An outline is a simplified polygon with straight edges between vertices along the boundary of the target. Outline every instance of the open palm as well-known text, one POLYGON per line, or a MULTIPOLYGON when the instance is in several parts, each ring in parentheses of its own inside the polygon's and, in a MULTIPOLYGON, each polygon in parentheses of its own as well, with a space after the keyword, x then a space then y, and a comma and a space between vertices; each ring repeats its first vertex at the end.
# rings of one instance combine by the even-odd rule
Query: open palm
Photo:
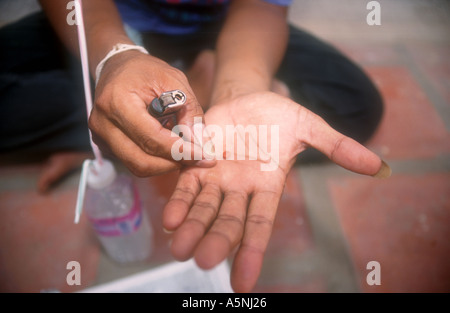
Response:
POLYGON ((374 154, 355 141, 336 132, 319 117, 303 107, 289 99, 273 93, 266 92, 238 97, 233 101, 212 107, 205 115, 207 125, 215 125, 224 130, 227 125, 248 127, 254 125, 258 131, 257 136, 237 136, 234 148, 229 151, 226 141, 222 142, 213 136, 217 152, 222 150, 227 160, 219 160, 214 168, 186 168, 182 170, 175 190, 164 210, 163 224, 166 229, 175 231, 171 248, 173 255, 180 260, 186 260, 194 256, 197 263, 201 268, 210 269, 225 259, 238 246, 238 250, 232 266, 231 283, 235 292, 250 292, 255 285, 262 267, 263 257, 270 237, 274 219, 287 175, 295 160, 296 156, 309 146, 314 147, 326 154, 331 160, 347 169, 366 175, 375 175, 382 167, 382 161, 374 154), (260 129, 261 125, 277 128, 276 138, 271 138, 262 145, 260 129), (239 143, 246 146, 245 157, 238 156, 236 147, 239 143), (251 145, 256 145, 258 149, 256 156, 249 152, 251 145))

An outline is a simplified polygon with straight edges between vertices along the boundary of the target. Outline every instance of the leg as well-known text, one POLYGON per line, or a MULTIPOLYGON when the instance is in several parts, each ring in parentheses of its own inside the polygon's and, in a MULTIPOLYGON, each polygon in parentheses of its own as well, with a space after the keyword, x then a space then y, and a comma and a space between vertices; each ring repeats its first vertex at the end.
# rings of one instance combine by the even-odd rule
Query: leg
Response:
POLYGON ((0 153, 14 160, 34 160, 48 157, 48 163, 44 168, 38 184, 40 191, 45 190, 53 183, 69 171, 78 166, 90 151, 89 139, 81 78, 78 62, 68 57, 42 13, 38 13, 27 17, 15 23, 3 27, 0 32, 0 153), (70 70, 70 64, 77 70, 70 70))
POLYGON ((47 153, 63 149, 68 150, 81 150, 86 151, 90 149, 80 70, 72 71, 70 63, 75 61, 69 59, 42 13, 37 13, 5 27, 0 30, 0 50, 2 54, 0 61, 0 131, 0 152, 9 152, 20 151, 34 153, 47 153))
POLYGON ((333 127, 344 134, 351 137, 360 142, 368 140, 376 129, 380 121, 383 110, 382 98, 373 84, 363 71, 356 65, 332 47, 309 34, 296 28, 290 27, 290 37, 287 52, 278 72, 277 77, 289 87, 292 98, 296 101, 322 117, 333 127))

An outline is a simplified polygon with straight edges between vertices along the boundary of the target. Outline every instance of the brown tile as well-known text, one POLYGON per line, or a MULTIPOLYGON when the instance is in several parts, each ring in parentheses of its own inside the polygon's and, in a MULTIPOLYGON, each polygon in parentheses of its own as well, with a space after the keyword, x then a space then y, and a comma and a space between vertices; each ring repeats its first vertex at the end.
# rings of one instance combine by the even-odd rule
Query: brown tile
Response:
POLYGON ((378 180, 360 177, 356 178, 335 178, 328 181, 332 197, 345 235, 349 244, 351 254, 360 282, 361 289, 366 292, 450 292, 450 246, 447 241, 450 236, 450 174, 444 174, 397 175, 385 180, 378 180), (366 277, 369 272, 365 267, 369 261, 378 261, 381 266, 381 286, 369 286, 366 282, 366 277))
POLYGON ((388 159, 418 159, 431 158, 450 152, 450 135, 441 119, 421 88, 413 78, 408 70, 402 67, 370 67, 366 69, 379 88, 385 101, 385 113, 379 129, 368 144, 371 149, 388 159))
POLYGON ((441 45, 433 44, 409 44, 407 47, 408 51, 412 56, 415 62, 420 69, 424 76, 441 95, 450 107, 450 48, 450 44, 439 44, 441 45))
POLYGON ((282 196, 274 223, 272 234, 266 254, 270 255, 289 254, 291 253, 296 254, 300 253, 313 246, 313 241, 311 229, 308 218, 303 196, 300 185, 294 170, 289 173, 285 186, 284 192, 282 196))
POLYGON ((323 293, 327 292, 327 286, 325 280, 321 279, 317 279, 309 281, 293 285, 291 284, 274 284, 269 286, 265 285, 260 285, 255 288, 252 292, 257 293, 323 293))
POLYGON ((41 195, 29 190, 0 192, 0 290, 4 292, 38 292, 49 289, 56 289, 63 292, 75 291, 86 287, 94 282, 99 254, 98 246, 89 228, 85 218, 77 225, 73 224, 76 190, 54 190, 51 194, 41 195), (66 278, 70 271, 65 268, 70 260, 80 262, 81 270, 81 286, 67 286, 66 278))

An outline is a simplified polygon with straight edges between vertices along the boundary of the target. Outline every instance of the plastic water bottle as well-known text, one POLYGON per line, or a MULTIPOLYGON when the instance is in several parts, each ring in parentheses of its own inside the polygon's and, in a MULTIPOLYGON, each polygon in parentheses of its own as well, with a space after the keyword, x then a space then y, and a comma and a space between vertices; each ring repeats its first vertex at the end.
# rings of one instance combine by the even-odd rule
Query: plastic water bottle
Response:
POLYGON ((91 172, 87 177, 87 186, 85 202, 85 210, 101 244, 107 254, 115 261, 122 264, 143 261, 149 257, 152 251, 153 245, 152 238, 153 236, 151 227, 141 202, 138 191, 130 176, 123 174, 118 174, 111 162, 104 160, 100 170, 95 173, 91 172))

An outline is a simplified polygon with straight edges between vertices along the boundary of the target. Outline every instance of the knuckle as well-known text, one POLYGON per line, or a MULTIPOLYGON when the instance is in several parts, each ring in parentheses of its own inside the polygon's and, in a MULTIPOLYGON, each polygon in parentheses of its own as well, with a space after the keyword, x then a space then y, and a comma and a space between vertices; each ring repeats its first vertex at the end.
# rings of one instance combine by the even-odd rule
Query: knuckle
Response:
POLYGON ((120 115, 120 113, 126 106, 126 101, 123 101, 123 96, 124 98, 125 91, 117 86, 112 86, 112 84, 103 88, 96 97, 94 104, 94 108, 105 115, 110 116, 120 115))
POLYGON ((254 215, 249 215, 247 219, 247 223, 256 224, 254 225, 272 228, 273 224, 273 220, 259 214, 252 214, 254 215))
POLYGON ((176 202, 181 203, 186 206, 189 207, 191 206, 191 204, 186 198, 182 197, 173 197, 168 201, 171 202, 176 202))
POLYGON ((243 220, 233 215, 227 214, 221 214, 217 217, 217 221, 219 222, 223 222, 229 224, 235 224, 240 227, 243 227, 244 225, 243 220))
POLYGON ((177 79, 186 80, 187 82, 187 78, 184 72, 174 67, 171 67, 169 71, 169 75, 174 75, 172 76, 179 78, 177 79))
POLYGON ((211 213, 215 215, 217 213, 218 209, 215 205, 210 202, 204 201, 197 201, 196 203, 195 201, 195 206, 202 209, 203 210, 207 210, 211 212, 211 213))
POLYGON ((210 236, 211 235, 215 235, 222 238, 223 239, 228 243, 229 247, 230 247, 234 246, 237 240, 232 240, 234 239, 230 238, 230 235, 221 231, 217 230, 213 230, 209 231, 210 236))
POLYGON ((146 137, 142 137, 139 139, 140 145, 140 146, 146 153, 154 155, 158 155, 162 153, 163 153, 162 149, 152 138, 146 137))
POLYGON ((231 190, 226 193, 226 196, 234 200, 235 201, 241 201, 246 202, 248 199, 248 195, 244 191, 236 190, 231 190))
POLYGON ((203 231, 207 231, 205 230, 209 227, 205 224, 206 223, 199 218, 197 217, 189 216, 191 217, 187 218, 185 223, 188 223, 199 226, 203 231))
POLYGON ((335 143, 331 151, 330 155, 330 159, 333 161, 337 160, 336 159, 336 156, 338 153, 340 149, 341 145, 344 140, 344 137, 340 137, 335 143))
POLYGON ((194 191, 189 188, 185 187, 179 187, 179 186, 175 188, 174 193, 175 194, 179 194, 181 199, 182 198, 184 197, 181 195, 185 195, 189 197, 193 198, 197 195, 194 192, 194 191))
POLYGON ((126 163, 128 169, 136 176, 140 178, 142 178, 155 175, 156 174, 156 170, 147 162, 137 159, 136 159, 126 163))
POLYGON ((95 109, 94 109, 90 115, 88 121, 88 127, 92 132, 97 133, 99 132, 101 128, 99 127, 98 116, 98 115, 95 109))
POLYGON ((100 110, 105 111, 107 110, 108 104, 110 102, 110 98, 111 92, 109 86, 104 88, 101 91, 96 93, 96 97, 94 102, 94 106, 95 108, 100 110))
POLYGON ((262 255, 264 255, 265 251, 265 248, 262 248, 252 244, 246 242, 242 242, 241 247, 241 249, 244 249, 255 254, 262 255))
POLYGON ((206 197, 210 199, 220 199, 221 197, 221 192, 219 187, 214 184, 208 184, 208 189, 207 189, 204 187, 202 191, 202 197, 206 197))

